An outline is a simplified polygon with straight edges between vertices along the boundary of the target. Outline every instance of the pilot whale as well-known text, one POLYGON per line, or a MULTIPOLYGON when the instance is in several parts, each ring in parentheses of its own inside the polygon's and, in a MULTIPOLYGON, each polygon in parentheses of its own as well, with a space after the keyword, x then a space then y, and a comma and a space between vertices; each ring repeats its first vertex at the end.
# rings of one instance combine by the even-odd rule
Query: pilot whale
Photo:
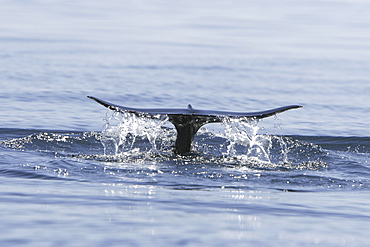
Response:
POLYGON ((175 126, 177 133, 177 137, 175 143, 175 154, 184 155, 190 154, 191 150, 191 145, 195 135, 202 126, 208 123, 215 123, 222 122, 223 117, 236 118, 260 119, 272 116, 274 115, 288 110, 303 107, 300 105, 290 105, 264 111, 254 112, 248 112, 244 113, 240 112, 216 111, 210 110, 203 110, 195 109, 189 104, 187 108, 181 109, 166 108, 152 109, 131 108, 117 105, 97 98, 92 96, 86 96, 89 98, 111 110, 123 113, 131 113, 137 116, 151 118, 165 117, 175 126))

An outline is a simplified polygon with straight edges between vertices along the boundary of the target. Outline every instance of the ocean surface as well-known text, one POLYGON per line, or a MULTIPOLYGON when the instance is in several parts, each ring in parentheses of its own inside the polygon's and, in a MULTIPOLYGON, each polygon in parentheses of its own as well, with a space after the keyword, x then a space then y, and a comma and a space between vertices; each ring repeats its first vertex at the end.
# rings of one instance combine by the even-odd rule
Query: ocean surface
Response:
POLYGON ((369 244, 370 214, 370 3, 362 0, 282 1, 265 0, 259 1, 93 1, 1 0, 0 16, 0 246, 296 246, 365 246, 369 244), (295 104, 304 106, 258 121, 227 119, 221 123, 205 125, 195 137, 191 155, 180 156, 173 153, 176 131, 166 120, 152 120, 126 114, 114 113, 86 97, 90 95, 121 105, 142 108, 184 108, 189 104, 198 109, 244 112, 260 111, 295 104))

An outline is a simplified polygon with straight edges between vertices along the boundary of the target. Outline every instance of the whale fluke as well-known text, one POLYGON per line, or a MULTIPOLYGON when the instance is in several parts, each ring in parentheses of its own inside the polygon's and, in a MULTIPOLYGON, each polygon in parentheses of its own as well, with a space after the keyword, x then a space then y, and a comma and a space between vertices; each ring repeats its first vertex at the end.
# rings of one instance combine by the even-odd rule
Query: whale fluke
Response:
POLYGON ((288 110, 303 107, 300 105, 290 105, 264 111, 244 113, 238 112, 203 110, 194 109, 189 103, 188 107, 183 109, 179 108, 164 108, 152 109, 132 108, 116 105, 92 96, 86 96, 89 98, 106 107, 111 110, 124 113, 131 113, 141 117, 155 118, 162 117, 167 117, 169 122, 171 122, 175 127, 177 131, 177 136, 175 144, 175 153, 182 155, 190 154, 191 148, 191 144, 197 131, 204 125, 208 123, 213 123, 222 122, 223 117, 239 118, 262 119, 288 110))

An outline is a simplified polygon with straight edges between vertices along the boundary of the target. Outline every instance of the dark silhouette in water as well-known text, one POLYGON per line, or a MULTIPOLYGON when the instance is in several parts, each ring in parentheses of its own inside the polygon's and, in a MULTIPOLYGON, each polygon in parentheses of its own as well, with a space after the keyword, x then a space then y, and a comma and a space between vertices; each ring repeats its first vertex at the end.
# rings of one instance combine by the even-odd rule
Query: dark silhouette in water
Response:
POLYGON ((155 118, 168 117, 168 121, 174 125, 177 131, 177 137, 175 145, 175 153, 182 155, 190 154, 191 148, 191 144, 197 131, 204 125, 208 123, 213 123, 222 122, 223 117, 239 118, 262 119, 288 110, 303 107, 299 105, 294 105, 286 106, 264 111, 245 113, 221 111, 203 110, 194 109, 190 104, 184 109, 159 108, 161 109, 148 109, 132 108, 116 105, 88 95, 88 98, 92 99, 111 110, 124 113, 131 113, 140 117, 155 118))

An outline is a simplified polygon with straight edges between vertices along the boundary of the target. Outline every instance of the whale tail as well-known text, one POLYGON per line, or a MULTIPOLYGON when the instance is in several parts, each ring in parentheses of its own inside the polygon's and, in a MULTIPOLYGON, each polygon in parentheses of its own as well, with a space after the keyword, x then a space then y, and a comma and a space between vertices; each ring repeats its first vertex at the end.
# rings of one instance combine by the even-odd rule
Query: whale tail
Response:
POLYGON ((292 105, 286 106, 264 111, 244 113, 236 112, 201 110, 195 109, 189 104, 187 108, 183 109, 164 108, 154 109, 150 109, 132 108, 116 105, 91 96, 86 96, 89 98, 106 107, 111 110, 124 113, 131 113, 141 117, 154 118, 163 117, 167 117, 169 122, 171 122, 175 127, 177 132, 177 136, 175 144, 175 154, 184 155, 191 153, 191 145, 195 135, 202 126, 208 123, 213 123, 222 122, 223 117, 238 118, 262 119, 288 110, 303 107, 299 105, 292 105))

